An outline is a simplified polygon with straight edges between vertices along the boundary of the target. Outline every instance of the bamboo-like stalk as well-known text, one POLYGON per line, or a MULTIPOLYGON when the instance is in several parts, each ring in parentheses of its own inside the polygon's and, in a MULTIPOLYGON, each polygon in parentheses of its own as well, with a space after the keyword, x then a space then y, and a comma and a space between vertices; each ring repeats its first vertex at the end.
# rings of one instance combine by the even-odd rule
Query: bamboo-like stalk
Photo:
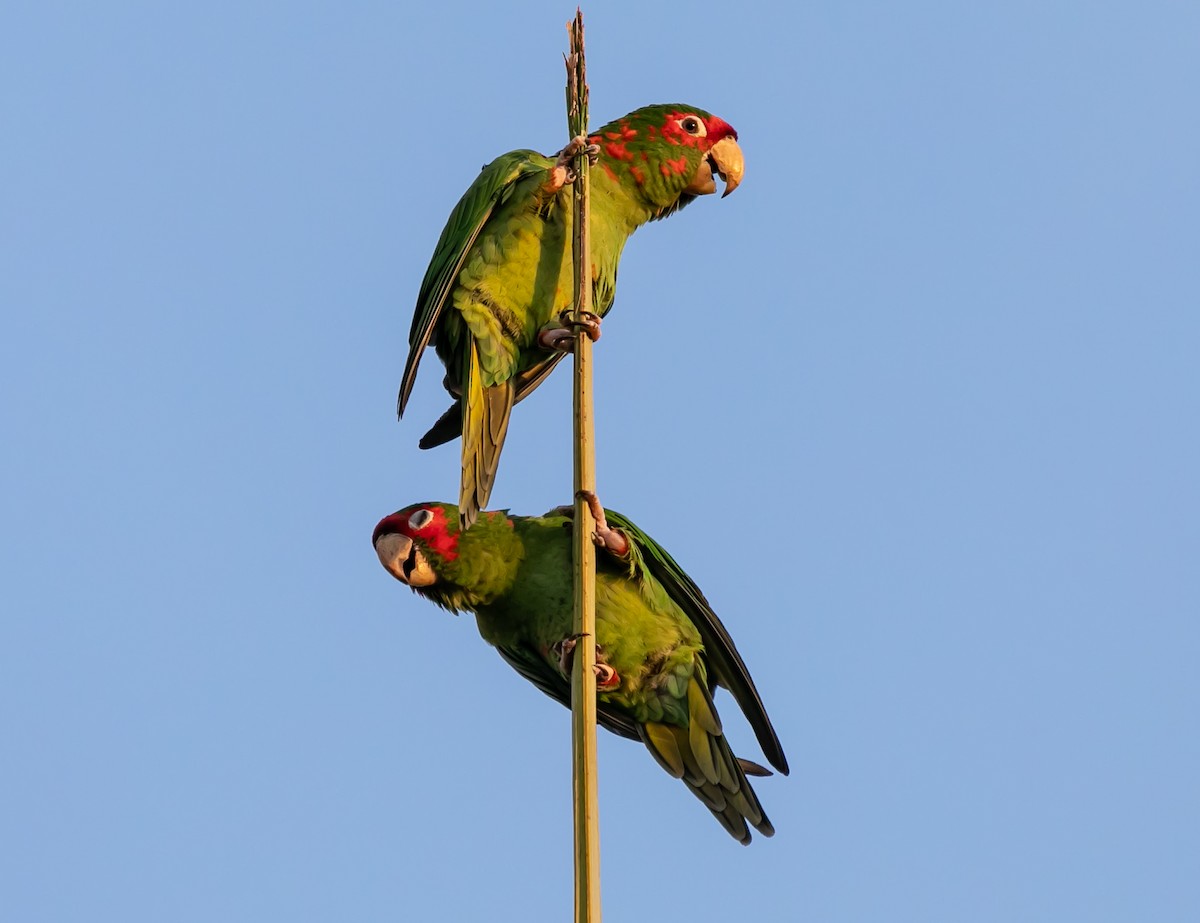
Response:
MULTIPOLYGON (((578 495, 581 490, 595 491, 594 427, 592 389, 592 340, 580 331, 574 343, 574 480, 575 496, 573 542, 574 580, 574 633, 577 637, 572 678, 572 731, 575 873, 575 923, 601 923, 597 773, 595 647, 595 547, 592 540, 594 525, 589 507, 578 495)), ((577 321, 582 312, 591 312, 592 276, 589 243, 589 162, 585 151, 575 159, 573 240, 574 316, 577 321)), ((584 28, 580 9, 569 26, 570 44, 566 58, 568 126, 571 138, 587 134, 588 100, 584 53, 584 28)))

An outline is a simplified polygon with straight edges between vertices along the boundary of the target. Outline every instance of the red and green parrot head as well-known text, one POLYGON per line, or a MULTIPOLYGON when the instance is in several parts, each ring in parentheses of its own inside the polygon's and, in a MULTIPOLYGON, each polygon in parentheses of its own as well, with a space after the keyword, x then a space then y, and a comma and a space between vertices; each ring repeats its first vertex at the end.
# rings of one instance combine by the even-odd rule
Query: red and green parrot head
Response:
POLYGON ((383 518, 374 529, 372 542, 382 565, 394 577, 443 607, 451 610, 468 609, 501 593, 510 586, 522 553, 513 533, 512 523, 502 511, 485 512, 468 532, 461 531, 457 507, 447 503, 427 502, 412 505, 383 518))
POLYGON ((713 193, 716 189, 714 174, 725 182, 725 196, 740 184, 744 171, 744 158, 737 141, 737 133, 726 121, 703 110, 682 104, 661 104, 644 107, 602 127, 592 134, 590 140, 601 147, 599 169, 610 178, 628 188, 636 189, 654 206, 662 210, 653 217, 663 217, 701 195, 713 193))
POLYGON ((450 515, 446 504, 426 503, 414 505, 383 518, 375 528, 372 541, 382 564, 397 579, 414 588, 430 586, 439 581, 438 572, 458 557, 459 521, 457 509, 450 515))

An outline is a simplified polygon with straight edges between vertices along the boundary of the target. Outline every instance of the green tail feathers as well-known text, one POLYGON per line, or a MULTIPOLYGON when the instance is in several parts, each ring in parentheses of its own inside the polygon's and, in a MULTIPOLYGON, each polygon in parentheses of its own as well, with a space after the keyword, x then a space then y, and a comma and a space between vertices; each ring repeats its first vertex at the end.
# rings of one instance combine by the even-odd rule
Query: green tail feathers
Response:
POLYGON ((745 846, 752 839, 748 824, 765 836, 773 836, 774 830, 748 780, 742 762, 733 755, 723 733, 710 697, 700 682, 692 677, 687 690, 689 724, 687 728, 655 722, 639 725, 639 734, 654 758, 673 777, 681 779, 732 836, 745 846))
MULTIPOLYGON (((462 434, 463 408, 461 402, 455 401, 419 440, 419 448, 428 449, 444 444, 458 438, 462 434)), ((561 353, 549 358, 515 376, 514 382, 515 390, 513 404, 519 403, 541 384, 563 357, 561 353)))
POLYGON ((469 370, 461 401, 463 421, 462 430, 462 469, 459 504, 461 529, 468 529, 488 502, 493 487, 515 395, 513 380, 509 379, 491 386, 483 386, 476 345, 472 342, 469 370))

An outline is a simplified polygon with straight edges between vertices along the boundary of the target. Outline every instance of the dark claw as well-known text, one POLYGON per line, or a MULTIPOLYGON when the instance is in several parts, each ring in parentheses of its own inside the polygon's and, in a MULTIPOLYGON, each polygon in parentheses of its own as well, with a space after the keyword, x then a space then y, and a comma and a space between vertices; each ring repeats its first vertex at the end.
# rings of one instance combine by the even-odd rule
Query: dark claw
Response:
POLYGON ((560 669, 564 675, 570 676, 573 657, 573 653, 578 641, 585 636, 582 634, 575 634, 555 643, 552 647, 551 650, 558 655, 560 669))
POLYGON ((573 183, 576 178, 575 172, 571 167, 574 160, 580 153, 585 153, 591 166, 595 166, 598 162, 600 153, 600 145, 589 143, 586 137, 581 135, 574 138, 557 154, 556 165, 567 168, 567 183, 573 183))
MULTIPOLYGON (((571 139, 565 147, 558 152, 557 157, 557 165, 565 166, 581 152, 590 150, 588 149, 594 145, 588 145, 588 139, 581 135, 571 139)), ((597 146, 597 154, 599 150, 597 146)))
POLYGON ((581 312, 578 319, 574 319, 572 311, 567 310, 560 313, 559 322, 565 327, 582 329, 594 343, 601 337, 601 325, 602 319, 600 315, 587 311, 581 312))
POLYGON ((581 330, 594 342, 600 338, 601 317, 591 312, 583 312, 581 320, 573 319, 571 311, 562 311, 557 319, 558 325, 547 325, 540 330, 537 337, 537 344, 543 348, 572 353, 577 330, 581 330))
MULTIPOLYGON (((551 650, 558 655, 560 669, 564 676, 570 677, 572 672, 574 651, 579 639, 586 635, 580 634, 575 634, 552 645, 551 650)), ((596 645, 596 661, 593 668, 597 679, 597 689, 608 690, 614 688, 620 684, 620 678, 616 670, 602 660, 603 649, 600 645, 596 645)))
POLYGON ((538 333, 537 344, 543 348, 568 353, 574 351, 575 333, 568 328, 547 326, 538 333))

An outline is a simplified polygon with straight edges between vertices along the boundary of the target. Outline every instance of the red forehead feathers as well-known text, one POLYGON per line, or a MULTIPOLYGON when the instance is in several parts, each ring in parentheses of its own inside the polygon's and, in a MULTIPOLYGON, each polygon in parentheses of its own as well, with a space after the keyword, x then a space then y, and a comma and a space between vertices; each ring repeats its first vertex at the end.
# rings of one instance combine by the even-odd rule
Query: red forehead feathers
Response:
POLYGON ((681 110, 667 113, 663 123, 658 130, 669 143, 692 147, 698 146, 705 151, 722 138, 730 136, 737 140, 737 133, 728 123, 716 116, 710 116, 705 119, 691 112, 681 110), (699 119, 705 124, 705 136, 701 138, 689 134, 680 127, 679 121, 690 116, 699 119))
POLYGON ((715 143, 725 137, 730 136, 736 141, 738 137, 736 130, 721 118, 716 116, 710 116, 705 122, 707 133, 707 138, 710 142, 715 143))
POLYGON ((443 506, 438 504, 414 506, 386 517, 376 526, 373 537, 373 544, 383 534, 399 533, 419 540, 445 560, 453 560, 458 556, 457 547, 459 539, 458 530, 450 531, 450 524, 443 506), (409 521, 413 514, 423 509, 427 510, 432 514, 432 518, 419 528, 410 527, 409 521))

